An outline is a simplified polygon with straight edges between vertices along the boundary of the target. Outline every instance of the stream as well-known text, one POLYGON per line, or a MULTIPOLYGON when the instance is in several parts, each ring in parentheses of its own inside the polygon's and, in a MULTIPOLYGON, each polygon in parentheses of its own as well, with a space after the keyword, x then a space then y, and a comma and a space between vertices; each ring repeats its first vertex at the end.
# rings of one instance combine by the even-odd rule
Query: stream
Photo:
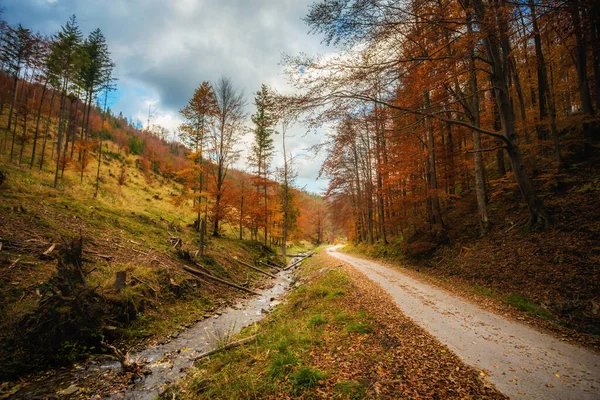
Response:
MULTIPOLYGON (((230 340, 233 335, 238 333, 244 328, 259 321, 280 303, 280 300, 291 286, 293 269, 286 271, 279 271, 276 275, 278 279, 271 279, 272 287, 258 291, 259 295, 240 301, 234 305, 216 312, 212 317, 199 321, 174 337, 169 342, 150 347, 136 353, 129 353, 129 359, 144 365, 144 376, 140 377, 125 390, 103 398, 113 400, 154 400, 169 385, 175 383, 185 376, 198 357, 207 352, 216 349, 218 345, 230 340)), ((77 395, 81 389, 76 385, 85 386, 86 379, 101 379, 110 372, 120 372, 121 363, 109 357, 99 357, 74 368, 55 371, 45 379, 23 385, 22 389, 15 393, 11 399, 62 399, 77 395)), ((290 266, 300 258, 293 258, 290 266)), ((102 397, 92 396, 94 400, 102 397)))

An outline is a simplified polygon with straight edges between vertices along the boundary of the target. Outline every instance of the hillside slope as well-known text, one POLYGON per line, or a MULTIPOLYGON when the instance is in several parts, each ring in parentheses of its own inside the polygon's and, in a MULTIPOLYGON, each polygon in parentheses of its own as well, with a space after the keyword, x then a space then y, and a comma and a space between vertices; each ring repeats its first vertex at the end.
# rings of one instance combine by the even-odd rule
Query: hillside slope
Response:
POLYGON ((180 185, 154 174, 143 174, 136 167, 136 156, 120 157, 117 152, 104 156, 102 165, 104 178, 98 198, 94 199, 94 179, 85 175, 81 185, 78 172, 67 168, 60 189, 52 189, 53 175, 49 170, 36 171, 0 159, 0 169, 6 178, 0 187, 0 343, 1 378, 6 378, 52 365, 69 363, 93 353, 107 351, 99 342, 111 341, 130 346, 153 340, 161 340, 218 307, 246 293, 225 285, 195 276, 185 271, 182 266, 187 265, 224 279, 253 287, 260 284, 261 276, 236 264, 233 257, 249 261, 276 256, 259 244, 223 238, 210 238, 204 256, 195 256, 199 238, 192 225, 195 217, 189 204, 175 206, 169 199, 181 191, 180 185), (74 296, 66 296, 57 273, 58 260, 67 257, 59 250, 70 246, 72 238, 83 239, 83 258, 81 268, 85 279, 78 286, 69 281, 74 296), (126 289, 118 292, 114 287, 116 271, 126 271, 126 289), (125 171, 123 185, 117 184, 121 171, 125 171))
POLYGON ((453 203, 445 223, 444 235, 433 235, 423 232, 407 240, 386 246, 380 245, 359 245, 353 250, 378 258, 385 258, 434 277, 440 284, 478 298, 478 302, 486 303, 503 313, 516 311, 518 318, 567 335, 575 335, 579 341, 595 344, 600 333, 600 257, 600 209, 597 204, 600 191, 600 159, 596 158, 575 162, 559 173, 548 171, 536 175, 535 183, 553 216, 553 226, 543 230, 531 230, 527 223, 528 213, 510 174, 500 179, 490 181, 490 193, 489 206, 492 228, 488 235, 480 238, 474 196, 466 196, 453 203))

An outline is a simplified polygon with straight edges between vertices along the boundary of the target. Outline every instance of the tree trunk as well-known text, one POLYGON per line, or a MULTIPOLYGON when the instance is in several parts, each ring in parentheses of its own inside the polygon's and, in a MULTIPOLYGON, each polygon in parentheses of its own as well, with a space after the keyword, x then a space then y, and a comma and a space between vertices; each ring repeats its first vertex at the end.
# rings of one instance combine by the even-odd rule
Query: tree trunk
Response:
MULTIPOLYGON (((23 129, 21 137, 21 145, 19 155, 19 164, 22 164, 22 159, 27 138, 27 128, 28 106, 29 94, 30 88, 30 84, 27 84, 27 87, 25 91, 25 97, 23 101, 23 107, 22 105, 23 110, 22 115, 23 113, 23 129)), ((25 85, 28 82, 24 81, 25 85)), ((35 92, 34 95, 35 98, 35 92)))
POLYGON ((515 129, 513 112, 508 94, 508 88, 504 72, 506 67, 503 63, 497 43, 497 35, 493 26, 490 26, 486 20, 486 10, 481 0, 473 0, 474 11, 481 26, 485 27, 484 43, 492 69, 491 77, 503 131, 504 139, 515 179, 530 211, 530 224, 544 226, 551 222, 549 213, 536 193, 525 170, 520 151, 517 144, 518 138, 515 129))
POLYGON ((240 206, 240 210, 239 229, 239 240, 243 240, 243 228, 244 208, 244 195, 242 191, 240 206))
POLYGON ((109 88, 105 89, 104 104, 104 110, 102 113, 101 123, 100 140, 98 155, 97 170, 97 174, 96 178, 94 198, 97 198, 99 190, 99 183, 101 167, 101 163, 103 147, 104 125, 104 121, 107 105, 108 89, 109 88))
MULTIPOLYGON (((487 195, 485 177, 485 166, 483 162, 481 135, 479 131, 473 129, 472 133, 474 156, 475 178, 475 186, 479 217, 480 232, 482 236, 488 232, 489 228, 489 219, 487 209, 487 195)), ((476 127, 480 127, 480 104, 475 57, 475 49, 471 46, 469 61, 469 83, 470 91, 472 96, 470 105, 471 123, 476 127)), ((473 32, 471 10, 467 11, 467 28, 469 33, 473 32)))
POLYGON ((217 173, 216 191, 215 202, 215 211, 213 217, 213 230, 212 237, 219 237, 219 224, 221 217, 221 204, 222 196, 221 192, 223 183, 223 169, 224 167, 221 160, 220 160, 217 167, 218 168, 217 173))
POLYGON ((46 122, 44 137, 42 147, 39 165, 39 170, 41 171, 44 162, 47 139, 49 132, 50 123, 52 116, 52 109, 55 97, 56 91, 57 90, 52 90, 52 94, 50 102, 48 114, 46 122))
MULTIPOLYGON (((12 161, 14 153, 14 147, 16 138, 18 123, 19 108, 20 106, 18 103, 22 102, 23 98, 23 92, 25 89, 25 83, 26 79, 23 79, 21 83, 20 96, 19 94, 20 101, 14 104, 17 108, 14 113, 14 125, 12 137, 10 156, 10 160, 12 161)), ((16 100, 16 96, 19 88, 15 88, 15 102, 16 100)), ((26 72, 25 70, 24 76, 26 76, 26 72)), ((9 129, 10 131, 10 126, 9 129)))
POLYGON ((596 1, 592 1, 587 3, 590 4, 590 10, 588 11, 590 24, 590 30, 593 58, 593 70, 594 74, 596 109, 600 111, 600 2, 596 1))
POLYGON ((550 118, 550 130, 554 145, 555 154, 555 158, 558 164, 559 170, 561 165, 561 152, 556 123, 556 111, 548 80, 547 69, 545 60, 542 49, 541 36, 538 25, 534 0, 529 0, 529 5, 531 12, 532 28, 534 36, 534 44, 537 62, 538 95, 539 99, 539 111, 540 121, 541 125, 549 113, 550 118), (546 109, 546 104, 548 104, 548 113, 546 109))
POLYGON ((381 130, 381 122, 379 116, 379 108, 377 104, 374 105, 375 115, 376 162, 377 197, 379 227, 383 244, 388 244, 385 222, 385 210, 382 169, 385 167, 382 163, 383 142, 382 137, 385 133, 381 130))
MULTIPOLYGON (((437 192, 438 188, 436 167, 435 144, 434 134, 432 120, 430 117, 426 117, 427 135, 427 150, 428 154, 427 173, 427 178, 431 192, 429 196, 431 211, 431 218, 430 223, 438 225, 443 225, 443 221, 441 217, 441 209, 439 201, 439 197, 437 192)), ((425 109, 430 112, 430 100, 428 92, 424 92, 425 109)))
POLYGON ((40 106, 39 104, 38 111, 36 121, 36 125, 34 135, 33 145, 31 158, 30 163, 30 168, 32 168, 34 163, 36 153, 37 143, 39 132, 39 128, 41 119, 41 115, 44 102, 44 98, 47 88, 47 84, 45 83, 42 89, 40 101, 40 106))
POLYGON ((264 237, 264 245, 267 246, 268 222, 268 205, 267 200, 268 202, 267 189, 267 179, 266 172, 265 170, 264 187, 264 210, 265 214, 264 237))
POLYGON ((199 251, 199 255, 202 256, 204 255, 205 239, 206 224, 206 220, 202 219, 200 222, 200 234, 199 251))
MULTIPOLYGON (((70 131, 72 126, 73 110, 73 101, 69 98, 69 114, 66 120, 67 125, 64 133, 65 139, 63 157, 63 162, 61 168, 61 179, 64 175, 64 172, 66 167, 67 155, 69 147, 70 131)), ((59 158, 60 156, 60 150, 59 152, 59 158)), ((75 132, 76 134, 76 129, 75 132)))
MULTIPOLYGON (((8 141, 8 135, 11 129, 13 114, 15 105, 16 105, 18 93, 18 75, 14 75, 13 78, 14 78, 13 89, 13 96, 10 107, 9 112, 8 122, 7 123, 5 144, 5 146, 8 141)), ((3 151, 5 150, 4 148, 3 151)))
POLYGON ((61 153, 63 133, 64 129, 64 117, 66 102, 66 94, 68 87, 69 81, 65 80, 63 83, 60 94, 60 106, 59 117, 58 132, 57 155, 56 166, 54 183, 53 187, 57 188, 60 167, 61 157, 60 153, 61 153))
POLYGON ((583 29, 581 21, 580 8, 580 4, 579 0, 572 0, 570 6, 571 15, 573 22, 576 44, 575 48, 576 66, 578 77, 578 81, 582 111, 585 114, 593 115, 594 113, 587 77, 587 43, 583 36, 583 29))

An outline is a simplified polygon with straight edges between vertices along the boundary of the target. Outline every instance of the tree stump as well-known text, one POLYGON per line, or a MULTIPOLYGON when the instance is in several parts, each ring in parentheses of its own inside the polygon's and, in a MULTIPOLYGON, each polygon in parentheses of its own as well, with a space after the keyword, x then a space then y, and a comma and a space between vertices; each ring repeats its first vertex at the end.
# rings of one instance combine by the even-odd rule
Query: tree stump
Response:
POLYGON ((126 285, 126 271, 117 271, 116 274, 116 279, 114 285, 115 291, 120 292, 125 289, 126 285))
POLYGON ((200 228, 200 236, 199 251, 199 255, 202 256, 204 255, 205 240, 206 228, 206 220, 202 218, 200 228))

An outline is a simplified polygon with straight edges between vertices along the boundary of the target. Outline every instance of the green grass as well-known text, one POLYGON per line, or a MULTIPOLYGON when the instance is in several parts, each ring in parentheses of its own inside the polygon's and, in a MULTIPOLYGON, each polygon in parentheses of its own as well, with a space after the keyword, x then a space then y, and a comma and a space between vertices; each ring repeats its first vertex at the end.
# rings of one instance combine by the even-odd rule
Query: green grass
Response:
POLYGON ((352 322, 346 327, 346 331, 349 333, 368 334, 373 332, 374 328, 370 323, 366 322, 352 322))
POLYGON ((295 354, 287 352, 277 354, 272 358, 267 375, 272 378, 278 378, 283 377, 291 373, 299 360, 295 354))
POLYGON ((353 318, 353 316, 349 313, 345 311, 341 311, 334 316, 334 321, 342 324, 351 321, 353 318))
POLYGON ((328 322, 326 318, 319 314, 318 315, 314 315, 309 321, 308 324, 309 328, 318 327, 322 325, 324 325, 328 322))
POLYGON ((406 258, 403 248, 404 244, 402 238, 398 238, 395 242, 386 244, 379 242, 373 244, 363 243, 348 243, 339 250, 350 254, 365 255, 372 258, 381 259, 402 263, 406 258))
POLYGON ((492 298, 496 298, 497 296, 496 292, 493 291, 493 290, 478 284, 475 284, 472 289, 475 294, 479 296, 492 298))
MULTIPOLYGON (((242 330, 240 337, 258 333, 257 340, 242 347, 226 351, 204 360, 175 390, 176 395, 185 392, 185 399, 207 399, 218 398, 237 399, 285 396, 290 397, 305 396, 309 398, 315 394, 314 389, 331 376, 328 372, 317 367, 312 361, 312 352, 321 346, 325 335, 341 335, 349 339, 353 333, 345 332, 346 321, 357 322, 360 331, 372 331, 367 313, 347 311, 344 297, 351 289, 348 277, 339 270, 322 271, 321 266, 309 261, 300 271, 301 275, 314 277, 309 283, 290 293, 286 301, 257 326, 242 330)), ((341 395, 353 398, 363 392, 359 385, 344 384, 339 387, 341 395)))
POLYGON ((340 396, 348 399, 355 400, 362 399, 366 397, 366 388, 361 384, 357 382, 351 381, 344 381, 336 384, 334 388, 334 392, 340 396))
POLYGON ((531 315, 537 316, 543 319, 548 320, 552 318, 551 314, 548 310, 541 306, 537 304, 532 300, 522 295, 514 293, 509 293, 505 298, 506 303, 514 307, 531 315))
POLYGON ((312 292, 315 296, 324 298, 325 297, 331 292, 326 288, 321 287, 317 287, 312 290, 312 292))
POLYGON ((297 396, 306 390, 314 387, 318 385, 319 381, 325 378, 327 374, 320 370, 309 367, 304 367, 299 370, 294 374, 290 377, 292 384, 293 394, 297 396))

